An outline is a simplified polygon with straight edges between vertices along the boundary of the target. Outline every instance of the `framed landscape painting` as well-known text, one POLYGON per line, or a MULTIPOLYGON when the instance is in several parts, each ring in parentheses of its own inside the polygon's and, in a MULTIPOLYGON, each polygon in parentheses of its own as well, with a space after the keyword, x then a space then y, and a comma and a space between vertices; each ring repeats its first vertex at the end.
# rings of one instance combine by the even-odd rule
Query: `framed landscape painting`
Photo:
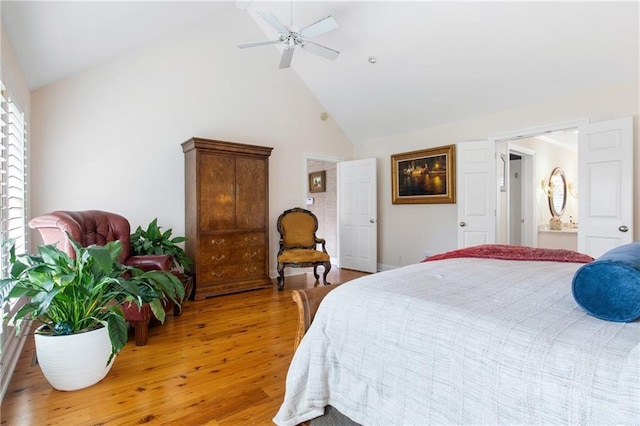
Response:
POLYGON ((456 173, 455 144, 434 148, 391 155, 392 179, 392 204, 399 204, 455 203, 455 181, 456 173))

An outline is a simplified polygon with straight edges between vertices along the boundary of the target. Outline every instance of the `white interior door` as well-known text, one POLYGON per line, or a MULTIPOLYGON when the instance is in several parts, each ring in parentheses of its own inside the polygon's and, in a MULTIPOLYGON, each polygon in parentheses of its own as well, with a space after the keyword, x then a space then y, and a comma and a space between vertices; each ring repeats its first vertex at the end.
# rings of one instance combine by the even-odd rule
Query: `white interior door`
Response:
POLYGON ((631 116, 620 119, 580 126, 579 131, 578 167, 579 183, 578 208, 578 251, 597 258, 610 249, 633 241, 633 124, 631 116))
POLYGON ((483 244, 490 244, 495 243, 496 229, 496 196, 498 189, 496 177, 495 141, 485 141, 463 142, 457 144, 457 148, 458 222, 458 247, 460 248, 483 244))
POLYGON ((377 191, 376 158, 351 161, 338 163, 338 209, 339 231, 339 267, 373 273, 377 272, 377 191))

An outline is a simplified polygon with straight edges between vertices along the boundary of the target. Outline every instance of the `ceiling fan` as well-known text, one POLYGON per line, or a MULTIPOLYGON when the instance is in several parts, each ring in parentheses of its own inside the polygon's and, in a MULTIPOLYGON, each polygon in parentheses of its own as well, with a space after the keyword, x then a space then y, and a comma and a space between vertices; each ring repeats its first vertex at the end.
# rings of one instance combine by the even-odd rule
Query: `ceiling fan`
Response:
POLYGON ((328 59, 333 60, 337 58, 340 52, 321 45, 308 40, 309 39, 328 32, 338 28, 338 23, 332 16, 328 16, 316 22, 297 31, 293 31, 285 26, 271 13, 258 11, 257 13, 268 23, 279 32, 279 38, 274 40, 244 43, 238 44, 238 48, 246 48, 281 43, 285 46, 281 59, 279 69, 288 68, 290 65, 295 47, 299 46, 313 53, 328 59))

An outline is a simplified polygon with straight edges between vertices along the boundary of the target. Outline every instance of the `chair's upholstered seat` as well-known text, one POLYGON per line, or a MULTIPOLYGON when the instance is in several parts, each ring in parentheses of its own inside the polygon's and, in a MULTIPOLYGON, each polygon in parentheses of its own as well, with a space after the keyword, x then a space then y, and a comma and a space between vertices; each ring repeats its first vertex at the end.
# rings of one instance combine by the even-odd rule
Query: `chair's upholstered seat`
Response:
POLYGON ((330 256, 326 253, 313 249, 292 249, 284 251, 284 252, 277 256, 277 261, 281 263, 290 263, 323 262, 330 261, 330 256))

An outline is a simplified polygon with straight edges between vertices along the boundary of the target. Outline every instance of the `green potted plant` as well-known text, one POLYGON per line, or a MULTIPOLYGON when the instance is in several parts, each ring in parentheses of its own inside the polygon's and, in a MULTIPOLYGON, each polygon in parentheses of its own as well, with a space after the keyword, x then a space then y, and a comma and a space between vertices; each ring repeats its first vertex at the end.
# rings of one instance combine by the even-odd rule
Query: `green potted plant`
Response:
POLYGON ((140 225, 136 228, 135 232, 131 234, 130 239, 132 254, 136 255, 159 254, 167 254, 173 256, 174 266, 178 271, 188 273, 193 262, 186 254, 185 250, 177 244, 187 241, 185 237, 179 236, 172 238, 172 230, 171 228, 163 232, 157 222, 157 217, 148 224, 147 229, 143 229, 140 225))
POLYGON ((38 362, 45 376, 55 389, 74 390, 89 386, 101 380, 109 371, 116 355, 128 341, 128 332, 122 308, 122 303, 129 302, 141 307, 143 302, 149 303, 152 311, 158 320, 164 321, 165 314, 163 304, 170 300, 178 305, 184 296, 184 287, 174 275, 165 271, 144 271, 120 264, 117 259, 122 251, 121 241, 115 241, 102 246, 82 247, 68 235, 75 253, 75 259, 53 245, 37 246, 37 254, 16 254, 13 242, 8 241, 9 249, 10 277, 0 280, 0 302, 10 299, 26 298, 26 303, 9 319, 16 327, 17 333, 24 322, 40 324, 35 333, 38 362), (100 334, 96 341, 85 341, 100 334), (71 348, 74 343, 80 344, 79 348, 71 348), (89 371, 89 364, 96 364, 89 371))
POLYGON ((185 242, 186 238, 182 236, 172 236, 173 230, 170 228, 162 232, 162 227, 157 224, 157 218, 154 218, 144 230, 140 225, 136 228, 135 232, 130 235, 130 241, 132 255, 166 254, 172 256, 175 274, 180 278, 184 285, 186 297, 188 297, 192 286, 192 278, 190 274, 190 269, 194 262, 187 255, 185 251, 179 244, 185 242))

